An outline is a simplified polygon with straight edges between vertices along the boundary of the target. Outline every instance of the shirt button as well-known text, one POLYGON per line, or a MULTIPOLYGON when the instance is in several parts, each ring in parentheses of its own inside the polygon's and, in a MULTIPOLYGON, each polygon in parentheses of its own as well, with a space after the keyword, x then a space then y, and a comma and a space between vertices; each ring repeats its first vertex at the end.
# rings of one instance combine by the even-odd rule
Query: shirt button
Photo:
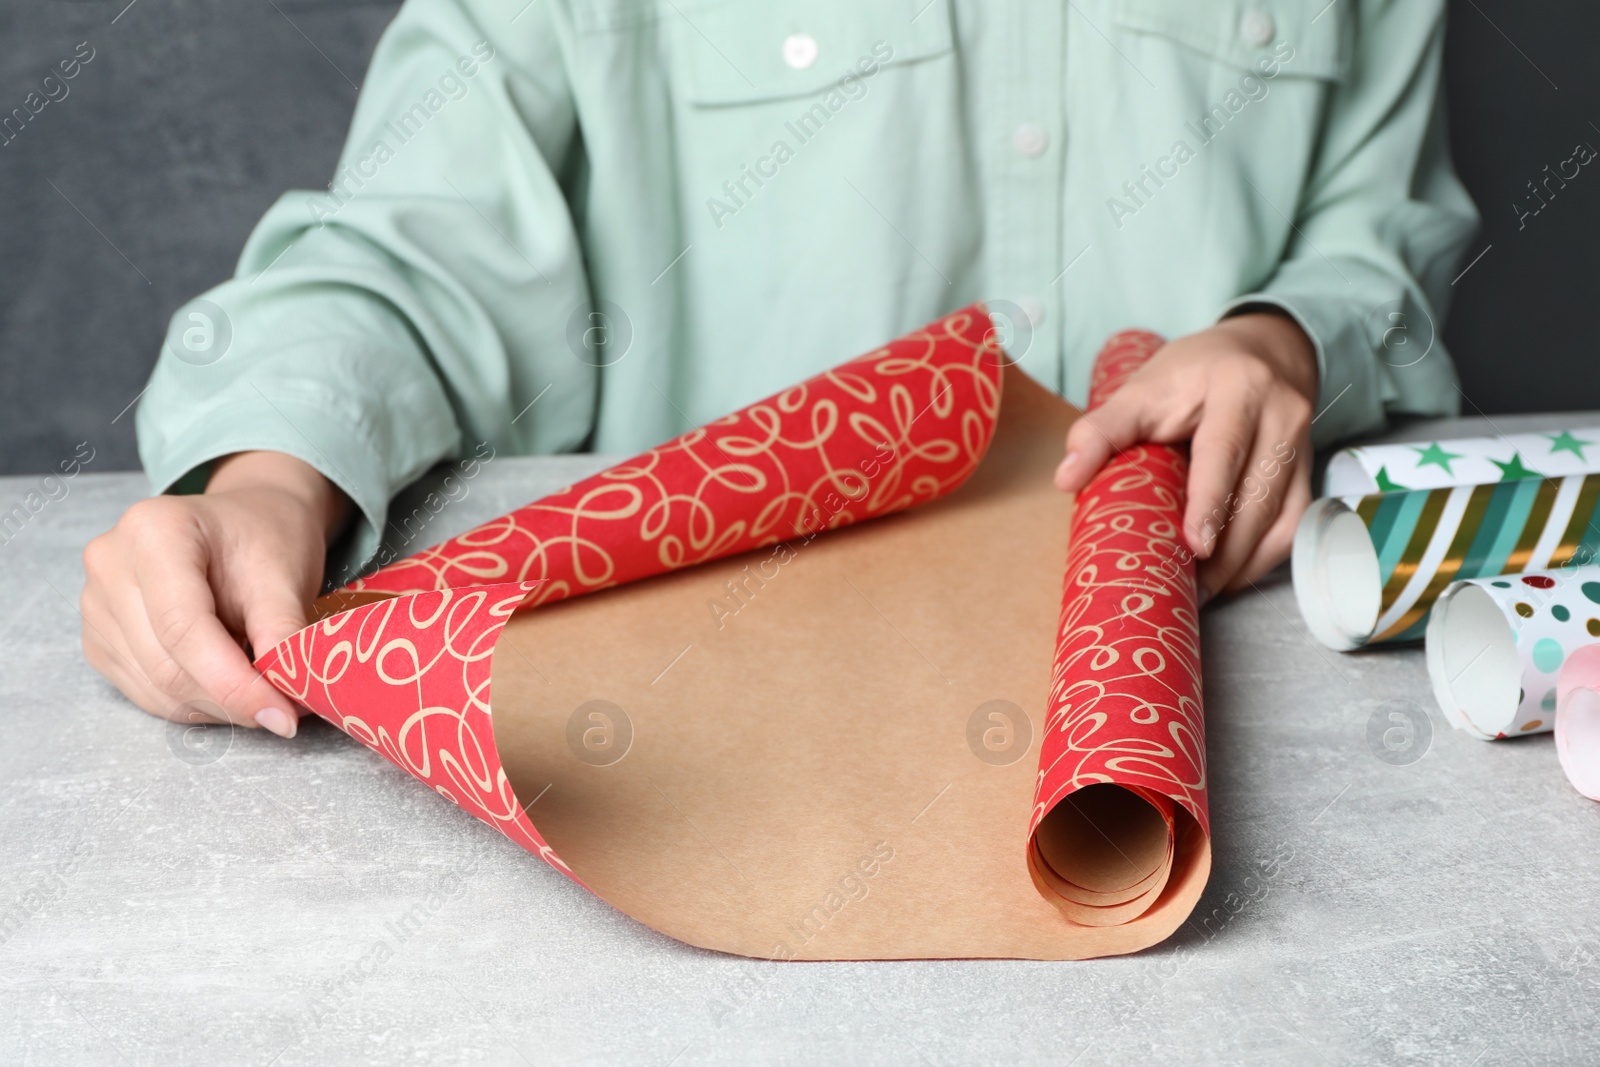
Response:
POLYGON ((1260 10, 1250 10, 1243 15, 1240 22, 1239 31, 1241 37, 1248 45, 1258 48, 1264 47, 1272 42, 1275 32, 1274 20, 1270 13, 1260 10))
POLYGON ((1017 152, 1028 157, 1038 157, 1046 151, 1049 143, 1048 135, 1043 126, 1036 122, 1029 121, 1018 125, 1013 134, 1013 145, 1017 152))
POLYGON ((798 33, 789 36, 784 40, 782 48, 783 58, 787 66, 795 70, 804 70, 809 68, 816 62, 819 52, 818 43, 814 37, 805 33, 798 33))
POLYGON ((1041 299, 1031 296, 1025 296, 1018 299, 1017 307, 1028 320, 1029 325, 1034 328, 1041 326, 1045 318, 1045 308, 1041 299))

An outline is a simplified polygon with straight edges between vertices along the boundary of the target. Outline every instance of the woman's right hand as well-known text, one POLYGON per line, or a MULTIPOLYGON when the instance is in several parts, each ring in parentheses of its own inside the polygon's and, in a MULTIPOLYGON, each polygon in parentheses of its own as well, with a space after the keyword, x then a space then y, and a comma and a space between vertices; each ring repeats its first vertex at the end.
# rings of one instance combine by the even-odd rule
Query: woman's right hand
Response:
POLYGON ((321 582, 327 545, 348 512, 349 499, 313 467, 281 452, 245 452, 219 459, 204 494, 156 496, 133 505, 111 530, 90 542, 84 553, 86 582, 80 601, 84 651, 90 663, 141 708, 160 717, 185 722, 225 721, 290 737, 297 731, 299 709, 255 670, 246 649, 264 652, 303 627, 321 582))

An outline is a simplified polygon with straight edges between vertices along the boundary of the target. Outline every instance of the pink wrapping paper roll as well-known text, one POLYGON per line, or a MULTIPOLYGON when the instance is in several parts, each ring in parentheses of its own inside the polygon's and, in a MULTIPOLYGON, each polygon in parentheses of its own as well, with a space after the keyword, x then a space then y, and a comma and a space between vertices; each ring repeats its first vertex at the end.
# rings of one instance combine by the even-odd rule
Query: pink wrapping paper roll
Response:
POLYGON ((1579 793, 1592 800, 1600 800, 1600 644, 1590 644, 1570 653, 1559 674, 1557 688, 1557 712, 1554 730, 1558 757, 1568 780, 1579 793))

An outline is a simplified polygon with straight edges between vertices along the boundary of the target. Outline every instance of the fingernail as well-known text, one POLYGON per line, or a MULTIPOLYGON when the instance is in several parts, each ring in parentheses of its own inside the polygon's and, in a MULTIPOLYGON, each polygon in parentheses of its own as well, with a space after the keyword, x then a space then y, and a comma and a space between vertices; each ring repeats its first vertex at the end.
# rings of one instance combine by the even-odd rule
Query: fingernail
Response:
POLYGON ((1057 468, 1054 475, 1054 482, 1059 486, 1065 485, 1071 471, 1080 458, 1080 454, 1074 451, 1069 451, 1057 468))
POLYGON ((256 713, 255 718, 256 723, 263 728, 283 738, 291 738, 295 736, 297 729, 297 725, 293 717, 277 707, 266 707, 256 713))

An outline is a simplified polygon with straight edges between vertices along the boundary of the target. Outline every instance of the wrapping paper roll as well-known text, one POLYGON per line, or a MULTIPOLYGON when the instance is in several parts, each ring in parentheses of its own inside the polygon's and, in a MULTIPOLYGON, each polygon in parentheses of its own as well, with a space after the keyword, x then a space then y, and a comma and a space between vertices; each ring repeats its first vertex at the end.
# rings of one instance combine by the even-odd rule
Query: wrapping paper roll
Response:
POLYGON ((1312 634, 1329 647, 1345 650, 1380 642, 1422 639, 1430 607, 1452 581, 1534 571, 1593 561, 1600 542, 1600 473, 1556 479, 1535 479, 1314 501, 1298 524, 1293 551, 1293 576, 1297 602, 1312 634))
MULTIPOLYGON (((1165 938, 1186 918, 1205 885, 1210 861, 1194 576, 1177 539, 1186 461, 1181 450, 1146 446, 1123 453, 1072 502, 1049 484, 1073 410, 1002 360, 987 315, 975 306, 354 584, 323 602, 324 617, 262 657, 257 666, 281 689, 635 918, 693 945, 768 958, 996 957, 1075 958, 1133 951, 1165 938), (1071 523, 1064 595, 1054 592, 1071 523)), ((1118 336, 1096 364, 1098 401, 1161 344, 1152 334, 1118 336)))
POLYGON ((1557 686, 1556 747, 1561 764, 1570 784, 1582 795, 1592 800, 1600 800, 1600 644, 1589 644, 1575 650, 1569 655, 1560 672, 1557 686))
MULTIPOLYGON (((1079 922, 1092 922, 1092 903, 1118 914, 1118 901, 1070 890, 1048 861, 1053 839, 1081 816, 1072 805, 1060 803, 1088 785, 1115 783, 1148 803, 1167 829, 1164 862, 1170 865, 1185 814, 1209 837, 1197 597, 1193 556, 1180 539, 1187 475, 1187 449, 1146 443, 1117 454, 1080 493, 1073 516, 1053 680, 1034 808, 1030 860, 1041 888, 1054 891, 1064 912, 1079 922)), ((1089 418, 1161 344, 1152 334, 1127 334, 1101 352, 1091 384, 1089 418)))
POLYGON ((1330 460, 1324 476, 1323 495, 1331 497, 1361 496, 1376 493, 1482 484, 1531 478, 1555 478, 1600 472, 1600 427, 1586 427, 1549 433, 1528 433, 1426 442, 1368 445, 1339 450, 1330 460))
POLYGON ((1552 730, 1558 718, 1558 676, 1569 656, 1600 638, 1600 566, 1584 566, 1452 583, 1437 600, 1426 628, 1426 658, 1433 690, 1442 710, 1454 726, 1484 740, 1552 730))

